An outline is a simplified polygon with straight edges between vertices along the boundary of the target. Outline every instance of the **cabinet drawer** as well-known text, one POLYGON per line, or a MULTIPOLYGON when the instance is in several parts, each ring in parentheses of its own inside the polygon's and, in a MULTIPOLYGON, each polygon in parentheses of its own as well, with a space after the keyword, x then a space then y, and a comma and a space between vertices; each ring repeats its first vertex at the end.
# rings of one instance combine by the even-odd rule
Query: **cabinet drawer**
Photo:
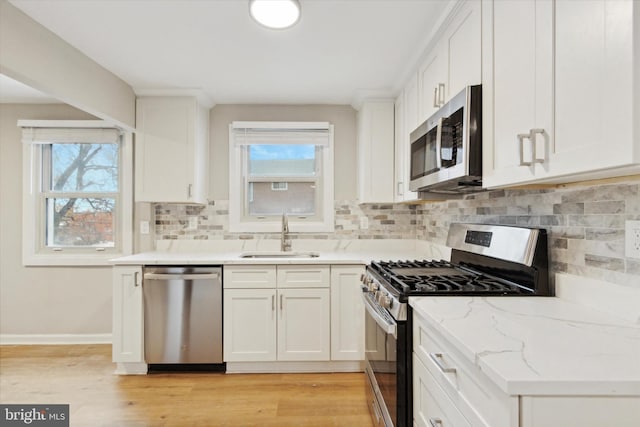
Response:
POLYGON ((328 288, 330 285, 330 266, 302 265, 296 265, 294 266, 278 266, 277 273, 277 288, 328 288))
POLYGON ((276 265, 237 265, 223 268, 223 288, 227 289, 240 288, 275 288, 276 284, 276 265))
POLYGON ((474 365, 462 355, 436 331, 429 327, 424 320, 416 315, 414 323, 413 340, 414 352, 455 405, 470 422, 473 426, 508 427, 512 425, 517 425, 518 405, 517 397, 511 397, 503 392, 474 365))
POLYGON ((414 378, 413 383, 413 393, 414 421, 417 426, 424 427, 471 427, 471 425, 457 409, 452 401, 438 384, 434 377, 429 372, 418 357, 414 352, 413 357, 414 378))

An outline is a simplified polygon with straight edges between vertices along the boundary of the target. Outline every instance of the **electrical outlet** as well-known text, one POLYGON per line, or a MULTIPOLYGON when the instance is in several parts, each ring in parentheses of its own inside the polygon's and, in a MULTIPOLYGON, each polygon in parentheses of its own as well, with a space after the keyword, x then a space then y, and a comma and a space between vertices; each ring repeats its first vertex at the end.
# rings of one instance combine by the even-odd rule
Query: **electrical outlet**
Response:
POLYGON ((631 258, 640 258, 640 221, 625 221, 625 256, 631 258))
POLYGON ((198 226, 198 217, 196 216, 190 216, 188 219, 188 229, 191 230, 197 230, 198 226))
POLYGON ((369 224, 368 217, 364 216, 360 217, 359 216, 360 225, 360 229, 367 229, 369 228, 369 224))
POLYGON ((140 221, 140 233, 143 234, 149 234, 150 230, 149 225, 149 221, 142 220, 144 221, 140 221))

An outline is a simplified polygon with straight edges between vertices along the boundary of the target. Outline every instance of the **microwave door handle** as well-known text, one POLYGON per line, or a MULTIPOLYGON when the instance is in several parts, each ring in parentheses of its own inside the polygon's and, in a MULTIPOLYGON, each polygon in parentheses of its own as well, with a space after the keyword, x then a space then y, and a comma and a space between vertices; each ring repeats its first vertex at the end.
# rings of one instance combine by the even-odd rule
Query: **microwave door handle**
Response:
POLYGON ((442 158, 441 154, 442 144, 443 118, 439 118, 438 120, 436 136, 436 166, 438 170, 441 169, 442 165, 442 158))

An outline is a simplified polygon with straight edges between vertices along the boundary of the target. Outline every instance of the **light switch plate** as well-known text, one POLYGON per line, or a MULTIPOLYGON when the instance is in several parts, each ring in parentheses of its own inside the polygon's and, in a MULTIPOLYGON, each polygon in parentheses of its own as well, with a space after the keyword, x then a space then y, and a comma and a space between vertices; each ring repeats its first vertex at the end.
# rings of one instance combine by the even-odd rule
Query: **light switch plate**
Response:
POLYGON ((140 221, 140 233, 143 234, 149 234, 150 231, 149 226, 149 221, 142 220, 144 221, 140 221))
POLYGON ((368 217, 364 216, 363 216, 359 218, 360 224, 360 229, 367 229, 369 228, 369 224, 368 217))
POLYGON ((640 221, 633 221, 629 220, 625 222, 625 256, 631 258, 636 258, 640 259, 640 221))

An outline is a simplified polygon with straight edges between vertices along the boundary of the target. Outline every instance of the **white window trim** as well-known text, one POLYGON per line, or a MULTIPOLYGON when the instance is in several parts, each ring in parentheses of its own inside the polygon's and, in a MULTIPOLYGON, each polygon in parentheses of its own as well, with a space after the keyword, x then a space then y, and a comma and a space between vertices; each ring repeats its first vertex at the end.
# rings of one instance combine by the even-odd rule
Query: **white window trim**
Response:
MULTIPOLYGON (((115 251, 110 250, 102 252, 89 249, 71 249, 55 252, 42 250, 38 240, 41 235, 41 230, 44 225, 43 220, 39 212, 41 179, 40 146, 36 143, 23 143, 23 158, 22 249, 23 266, 105 266, 110 265, 109 260, 118 257, 131 254, 133 246, 132 218, 133 206, 132 194, 133 180, 133 141, 131 132, 123 131, 121 142, 121 154, 120 166, 121 182, 117 229, 120 242, 119 250, 115 251)), ((98 120, 60 121, 40 120, 19 120, 17 126, 25 128, 31 127, 90 128, 96 128, 115 127, 107 122, 98 120)))
POLYGON ((333 147, 334 133, 333 125, 326 122, 233 122, 229 127, 229 232, 280 232, 282 225, 281 218, 250 221, 242 221, 244 184, 242 174, 242 147, 236 143, 234 129, 239 128, 256 128, 267 129, 271 128, 288 129, 314 129, 323 127, 329 131, 329 144, 323 148, 322 174, 323 178, 322 205, 322 221, 298 221, 294 214, 288 217, 289 231, 294 232, 333 232, 335 228, 334 195, 334 151, 333 147))

